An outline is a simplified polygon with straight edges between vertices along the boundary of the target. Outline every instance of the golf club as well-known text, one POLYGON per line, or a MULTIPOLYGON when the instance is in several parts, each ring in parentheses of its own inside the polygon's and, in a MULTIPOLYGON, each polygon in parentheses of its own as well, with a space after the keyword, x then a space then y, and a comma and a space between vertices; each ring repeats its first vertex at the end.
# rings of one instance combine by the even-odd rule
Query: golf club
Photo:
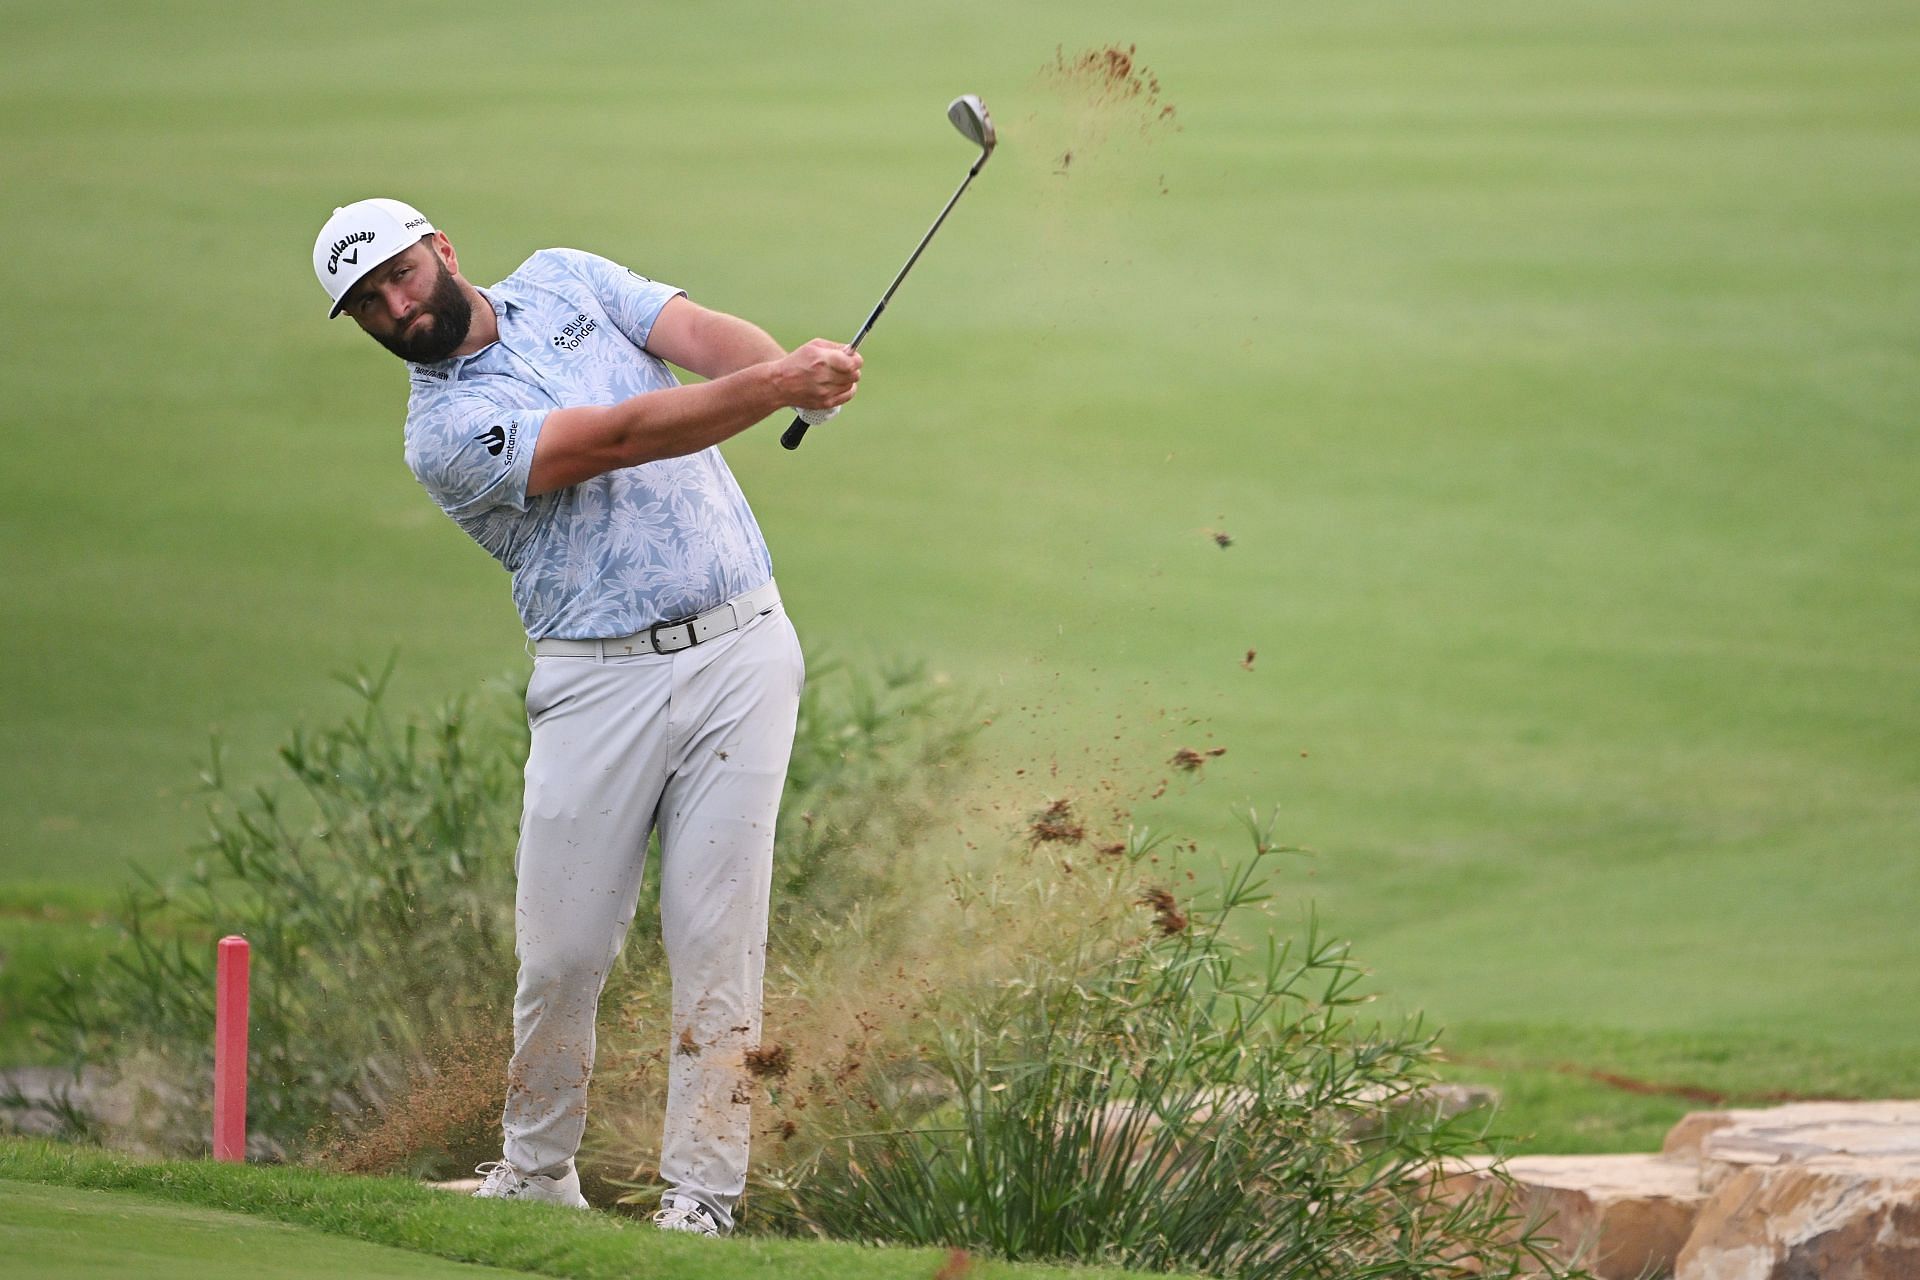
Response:
MULTIPOLYGON (((996 143, 995 130, 987 109, 978 96, 969 94, 955 99, 947 109, 948 118, 959 132, 981 150, 981 154, 883 295, 850 344, 856 350, 888 304, 890 299, 970 183, 989 157, 996 143)), ((788 450, 796 449, 806 434, 809 424, 797 416, 781 437, 781 444, 788 450)))

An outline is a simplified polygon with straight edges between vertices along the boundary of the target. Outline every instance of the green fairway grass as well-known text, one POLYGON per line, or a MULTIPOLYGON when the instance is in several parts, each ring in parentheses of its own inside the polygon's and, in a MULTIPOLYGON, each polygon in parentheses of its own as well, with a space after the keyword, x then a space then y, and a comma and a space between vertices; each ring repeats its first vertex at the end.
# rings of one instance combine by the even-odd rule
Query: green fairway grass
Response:
MULTIPOLYGON (((326 1274, 309 1264, 330 1260, 350 1265, 334 1275, 444 1276, 501 1274, 428 1261, 476 1263, 570 1280, 626 1280, 638 1274, 669 1280, 737 1280, 773 1276, 805 1280, 925 1280, 950 1262, 943 1250, 866 1247, 843 1243, 739 1237, 719 1241, 663 1232, 629 1218, 530 1203, 474 1200, 394 1178, 356 1178, 297 1169, 184 1161, 148 1162, 77 1148, 0 1137, 0 1225, 21 1230, 21 1252, 9 1251, 9 1263, 67 1260, 79 1265, 100 1265, 117 1256, 125 1268, 199 1258, 218 1277, 217 1243, 231 1239, 233 1254, 262 1246, 282 1253, 253 1259, 254 1275, 276 1280, 326 1274), (292 1232, 238 1216, 293 1225, 292 1232), (75 1188, 89 1189, 100 1199, 85 1199, 75 1188)), ((964 1270, 970 1280, 1113 1280, 1128 1273, 1112 1269, 1016 1264, 969 1258, 964 1270)))
POLYGON ((451 1280, 528 1274, 445 1261, 216 1210, 180 1206, 132 1194, 44 1186, 18 1181, 0 1183, 0 1225, 8 1240, 8 1273, 23 1280, 116 1280, 133 1274, 148 1280, 334 1280, 345 1275, 375 1280, 451 1280))
MULTIPOLYGON (((1276 919, 1291 928, 1308 899, 1374 970, 1388 1010, 1425 1009, 1471 1072, 1510 1083, 1527 1131, 1594 1146, 1645 1145, 1647 1097, 1553 1069, 1559 1061, 1721 1093, 1920 1091, 1920 509, 1920 9, 1893 0, 1525 3, 939 4, 839 12, 731 0, 653 13, 475 4, 430 19, 375 6, 10 5, 0 130, 9 495, 0 512, 10 588, 0 599, 0 871, 7 903, 63 902, 55 950, 142 865, 189 866, 198 764, 216 727, 238 777, 262 775, 285 728, 344 708, 330 674, 400 653, 395 699, 423 705, 526 667, 503 573, 431 507, 400 461, 403 371, 345 321, 329 324, 306 254, 332 206, 371 193, 408 198, 450 233, 471 278, 490 283, 548 243, 595 249, 761 322, 784 341, 851 333, 973 157, 940 116, 954 94, 981 93, 1003 142, 868 342, 860 399, 790 455, 768 424, 726 446, 769 537, 793 617, 814 653, 921 655, 995 704, 979 801, 1015 815, 1113 774, 1150 796, 1176 747, 1222 745, 1228 752, 1137 811, 1151 825, 1229 843, 1245 808, 1280 806, 1279 837, 1311 848, 1276 919), (1118 42, 1157 73, 1173 121, 1037 74, 1056 54, 1118 42)), ((47 963, 11 916, 0 940, 29 972, 47 963)))

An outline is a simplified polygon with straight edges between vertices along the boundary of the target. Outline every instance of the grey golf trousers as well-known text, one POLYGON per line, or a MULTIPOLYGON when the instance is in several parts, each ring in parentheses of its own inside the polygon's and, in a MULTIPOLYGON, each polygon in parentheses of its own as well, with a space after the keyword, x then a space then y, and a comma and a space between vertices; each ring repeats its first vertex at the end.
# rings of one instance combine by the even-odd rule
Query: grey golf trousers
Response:
POLYGON ((747 1170, 751 1112, 741 1058, 759 1037, 775 817, 789 761, 804 670, 797 638, 781 606, 734 632, 678 652, 610 658, 539 657, 526 696, 532 736, 516 870, 516 948, 520 963, 504 1121, 505 1159, 522 1173, 560 1173, 576 1152, 584 1130, 598 1000, 635 912, 650 831, 659 830, 662 929, 673 989, 669 1084, 661 1163, 662 1180, 711 1208, 729 1225, 747 1170))

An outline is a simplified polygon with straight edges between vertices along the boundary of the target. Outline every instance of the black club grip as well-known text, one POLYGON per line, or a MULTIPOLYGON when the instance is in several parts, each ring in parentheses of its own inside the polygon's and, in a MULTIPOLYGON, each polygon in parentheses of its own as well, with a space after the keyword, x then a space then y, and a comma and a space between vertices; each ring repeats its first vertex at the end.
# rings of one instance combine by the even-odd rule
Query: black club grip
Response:
POLYGON ((796 415, 792 422, 780 438, 781 445, 788 450, 797 449, 808 431, 808 424, 800 417, 796 415))

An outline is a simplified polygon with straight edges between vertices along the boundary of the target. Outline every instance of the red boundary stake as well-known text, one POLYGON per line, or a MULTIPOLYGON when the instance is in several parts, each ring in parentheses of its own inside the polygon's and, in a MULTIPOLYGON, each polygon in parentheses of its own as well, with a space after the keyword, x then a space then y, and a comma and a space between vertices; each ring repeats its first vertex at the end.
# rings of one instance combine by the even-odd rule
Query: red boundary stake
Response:
POLYGON ((237 935, 221 939, 217 949, 215 1043, 212 1146, 214 1160, 243 1163, 246 1150, 246 1103, 248 1056, 249 944, 245 938, 237 935))

